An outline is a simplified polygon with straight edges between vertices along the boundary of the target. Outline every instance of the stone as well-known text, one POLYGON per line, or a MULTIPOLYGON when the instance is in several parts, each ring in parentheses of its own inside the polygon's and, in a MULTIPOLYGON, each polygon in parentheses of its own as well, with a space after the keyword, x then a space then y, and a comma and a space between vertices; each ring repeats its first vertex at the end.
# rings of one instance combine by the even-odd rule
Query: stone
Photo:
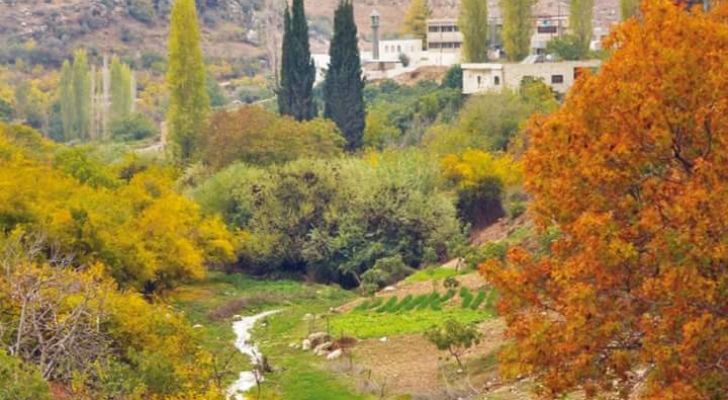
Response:
POLYGON ((315 354, 320 356, 328 353, 332 346, 332 342, 324 342, 326 343, 322 343, 315 347, 313 351, 314 353, 315 354))
POLYGON ((381 290, 384 292, 391 292, 396 290, 394 286, 388 286, 381 290))
POLYGON ((379 339, 380 341, 381 342, 386 343, 388 341, 388 337, 384 336, 386 337, 383 337, 379 339))
POLYGON ((308 339, 304 339, 301 344, 301 349, 305 351, 311 350, 312 346, 311 341, 308 339))
POLYGON ((309 335, 307 339, 311 341, 311 346, 314 348, 323 343, 331 341, 331 336, 328 334, 324 332, 314 332, 309 335))
POLYGON ((197 324, 196 323, 193 327, 193 329, 199 329, 203 327, 203 325, 197 324))
POLYGON ((335 360, 339 358, 343 355, 343 353, 342 349, 338 349, 329 353, 326 357, 327 360, 335 360))

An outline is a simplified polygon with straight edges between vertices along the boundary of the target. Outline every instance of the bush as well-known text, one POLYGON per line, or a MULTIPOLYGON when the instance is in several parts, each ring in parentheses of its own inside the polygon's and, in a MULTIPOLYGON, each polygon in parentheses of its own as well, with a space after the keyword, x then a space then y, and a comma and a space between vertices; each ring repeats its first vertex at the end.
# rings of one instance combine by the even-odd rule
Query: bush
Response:
POLYGON ((335 124, 327 120, 317 119, 300 123, 289 117, 280 117, 271 112, 256 106, 245 106, 233 111, 220 111, 212 117, 203 143, 202 161, 217 170, 225 167, 237 161, 258 165, 267 165, 277 163, 283 163, 304 157, 326 158, 341 155, 344 140, 335 124))
POLYGON ((465 287, 461 287, 460 294, 460 296, 462 300, 461 307, 464 308, 468 308, 470 305, 473 299, 473 297, 472 293, 469 288, 465 287))
POLYGON ((23 363, 17 358, 6 354, 4 350, 0 350, 0 400, 50 400, 51 396, 48 384, 42 377, 37 367, 31 364, 23 363))
POLYGON ((141 113, 134 113, 128 117, 112 121, 110 129, 115 140, 129 141, 132 140, 139 140, 151 137, 158 134, 157 128, 151 120, 141 113))
POLYGON ((431 171, 429 165, 417 164, 417 159, 403 157, 395 160, 379 159, 376 163, 361 159, 321 160, 300 160, 281 166, 262 169, 236 165, 218 173, 190 193, 206 211, 221 213, 230 226, 245 231, 246 237, 240 250, 240 267, 252 273, 265 274, 281 271, 305 273, 313 280, 327 282, 336 281, 349 288, 365 283, 369 293, 386 284, 390 284, 408 275, 412 269, 421 266, 427 257, 445 258, 447 251, 447 243, 459 228, 450 199, 436 192, 437 171, 431 171))
POLYGON ((483 290, 479 290, 476 296, 470 305, 470 306, 473 310, 477 310, 486 298, 486 292, 483 290))
POLYGON ((376 312, 380 313, 385 312, 391 312, 396 305, 398 301, 398 300, 397 296, 392 296, 388 298, 388 299, 384 304, 376 309, 376 312))

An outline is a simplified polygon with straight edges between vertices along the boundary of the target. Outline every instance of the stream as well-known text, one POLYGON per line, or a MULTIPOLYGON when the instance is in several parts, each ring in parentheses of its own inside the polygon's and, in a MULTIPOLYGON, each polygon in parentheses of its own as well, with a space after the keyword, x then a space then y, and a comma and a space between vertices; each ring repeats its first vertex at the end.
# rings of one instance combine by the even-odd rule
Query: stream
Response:
MULTIPOLYGON (((245 317, 233 323, 233 330, 236 335, 235 347, 242 353, 250 358, 252 364, 262 356, 258 349, 254 344, 250 342, 251 336, 251 332, 257 321, 273 314, 280 312, 280 310, 273 310, 264 312, 256 315, 245 317)), ((241 394, 256 386, 256 371, 241 371, 238 380, 233 383, 227 390, 228 397, 237 400, 245 400, 245 396, 241 394)))

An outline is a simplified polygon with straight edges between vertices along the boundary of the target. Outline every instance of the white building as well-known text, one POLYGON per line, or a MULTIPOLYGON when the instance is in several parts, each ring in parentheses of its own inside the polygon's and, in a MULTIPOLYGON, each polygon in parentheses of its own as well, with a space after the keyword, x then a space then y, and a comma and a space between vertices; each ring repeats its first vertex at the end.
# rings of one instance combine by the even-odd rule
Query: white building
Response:
POLYGON ((504 88, 517 89, 524 78, 529 77, 536 79, 541 79, 558 93, 566 93, 580 73, 586 70, 595 70, 600 66, 601 62, 597 60, 587 60, 585 61, 573 61, 511 64, 507 63, 492 63, 462 64, 463 74, 463 94, 471 94, 489 91, 500 92, 504 88))
POLYGON ((460 61, 460 55, 463 42, 463 36, 459 29, 456 19, 427 19, 427 51, 423 58, 423 63, 430 65, 435 65, 448 66, 456 64, 460 61))

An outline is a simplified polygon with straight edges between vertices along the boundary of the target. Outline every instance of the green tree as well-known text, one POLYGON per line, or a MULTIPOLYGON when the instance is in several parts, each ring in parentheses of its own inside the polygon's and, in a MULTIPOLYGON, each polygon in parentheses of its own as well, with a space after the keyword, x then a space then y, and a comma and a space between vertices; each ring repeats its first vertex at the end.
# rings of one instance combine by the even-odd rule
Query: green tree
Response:
POLYGON ((488 61, 488 48, 489 40, 487 0, 463 0, 461 3, 458 25, 463 37, 463 55, 466 62, 478 63, 488 61))
POLYGON ((503 13, 503 29, 502 36, 507 57, 511 61, 519 61, 529 55, 530 51, 530 46, 533 29, 533 7, 536 0, 501 0, 501 9, 503 13))
POLYGON ((592 26, 593 16, 594 0, 572 0, 570 4, 569 13, 569 25, 574 34, 578 39, 579 48, 581 51, 582 56, 587 54, 593 31, 593 24, 592 26))
POLYGON ((578 60, 583 58, 587 53, 584 47, 581 39, 577 35, 571 34, 567 34, 551 40, 547 43, 547 53, 557 55, 560 59, 567 60, 578 60))
POLYGON ((330 47, 330 63, 323 86, 325 106, 324 111, 324 116, 334 121, 345 136, 347 142, 346 149, 353 152, 362 146, 365 123, 365 110, 363 96, 364 81, 362 75, 357 35, 357 28, 355 23, 353 5, 350 0, 341 0, 335 13, 334 22, 334 34, 330 47))
POLYGON ((75 104, 74 99, 75 95, 73 87, 73 70, 70 62, 67 59, 62 66, 60 79, 58 96, 60 101, 60 112, 62 124, 64 140, 68 141, 77 137, 77 133, 75 130, 76 123, 75 104))
POLYGON ((620 0, 620 11, 622 20, 628 19, 638 14, 640 4, 640 0, 620 0))
POLYGON ((405 35, 411 35, 422 40, 425 47, 426 46, 427 26, 426 20, 430 17, 431 13, 427 0, 412 0, 408 9, 404 17, 402 32, 405 35))
POLYGON ((169 57, 167 77, 167 81, 170 93, 170 101, 167 119, 173 156, 178 164, 185 165, 194 160, 197 156, 201 134, 205 127, 210 110, 210 101, 206 87, 206 74, 202 51, 200 45, 200 33, 194 0, 176 0, 173 6, 171 16, 169 43, 169 57))
POLYGON ((476 325, 472 324, 464 324, 451 318, 445 321, 444 326, 433 326, 425 332, 424 336, 440 350, 447 351, 456 361, 460 368, 464 367, 461 357, 467 349, 479 343, 481 336, 476 325))
POLYGON ((19 359, 6 354, 4 349, 0 351, 0 400, 46 400, 51 398, 48 383, 44 381, 40 372, 36 366, 28 363, 24 363, 19 359))
POLYGON ((279 112, 284 115, 289 115, 300 121, 313 119, 317 113, 316 107, 313 96, 313 86, 316 74, 316 70, 310 52, 308 29, 303 0, 293 0, 292 9, 286 8, 284 15, 284 32, 282 48, 281 77, 281 86, 278 92, 278 98, 279 112))
POLYGON ((132 105, 131 74, 131 70, 129 66, 124 64, 114 55, 111 64, 111 77, 110 81, 111 85, 111 104, 110 111, 112 123, 130 117, 132 105))
POLYGON ((83 49, 79 49, 74 52, 74 60, 72 69, 73 83, 73 92, 75 119, 74 129, 79 139, 89 139, 90 135, 91 119, 91 78, 89 69, 87 52, 83 49))

